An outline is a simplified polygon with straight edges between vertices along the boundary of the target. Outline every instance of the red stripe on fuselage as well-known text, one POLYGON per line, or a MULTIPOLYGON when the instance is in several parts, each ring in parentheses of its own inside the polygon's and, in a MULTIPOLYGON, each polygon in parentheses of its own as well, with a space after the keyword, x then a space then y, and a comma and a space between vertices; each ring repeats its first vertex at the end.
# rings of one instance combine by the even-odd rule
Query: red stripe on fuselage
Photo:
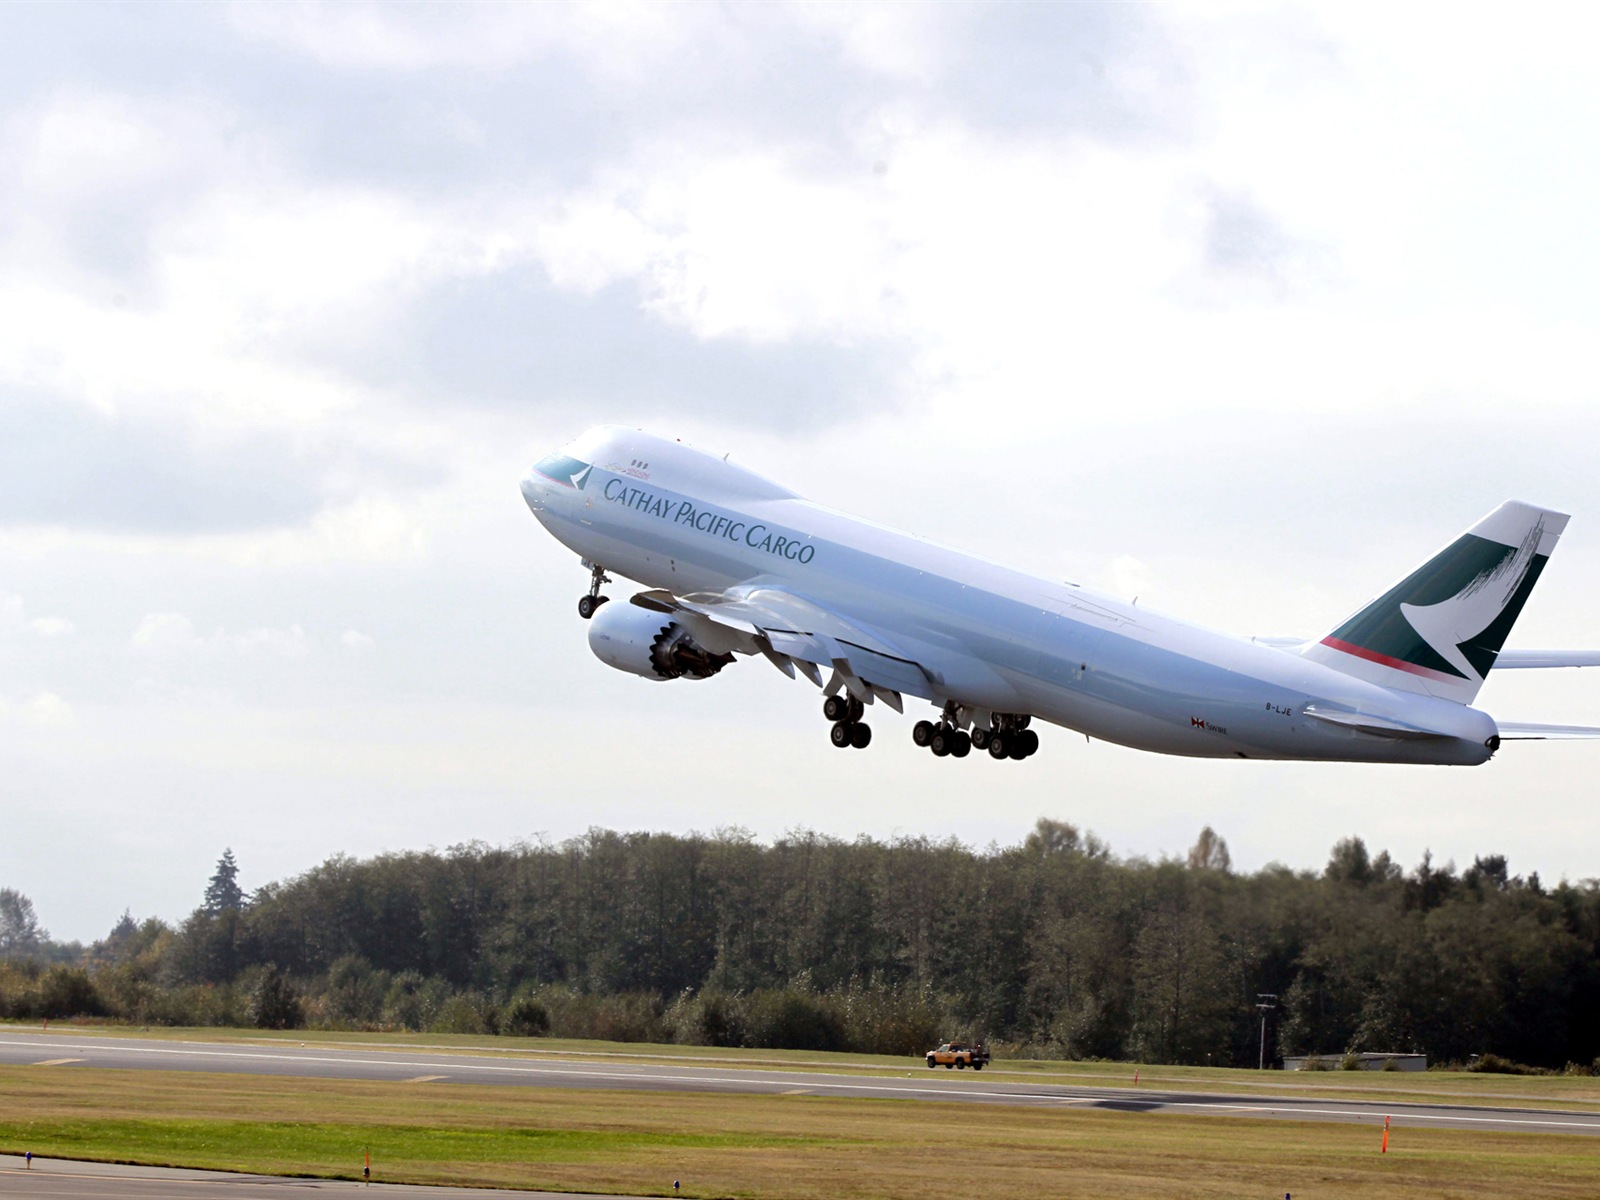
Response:
POLYGON ((1322 640, 1322 644, 1367 661, 1416 675, 1445 682, 1460 682, 1459 678, 1340 640, 1330 635, 1322 640))

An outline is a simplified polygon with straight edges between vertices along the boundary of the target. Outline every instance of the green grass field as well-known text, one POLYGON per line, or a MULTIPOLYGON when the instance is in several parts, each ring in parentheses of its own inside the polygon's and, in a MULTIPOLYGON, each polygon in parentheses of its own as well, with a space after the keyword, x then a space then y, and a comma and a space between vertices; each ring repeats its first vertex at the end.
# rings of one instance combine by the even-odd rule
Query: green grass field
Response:
MULTIPOLYGON (((686 1196, 781 1200, 832 1197, 920 1198, 951 1188, 999 1198, 1043 1197, 1356 1197, 1593 1197, 1600 1194, 1600 1138, 1395 1128, 1385 1156, 1378 1126, 1105 1112, 1070 1104, 1051 1110, 793 1095, 768 1097, 477 1087, 434 1082, 385 1083, 34 1066, 0 1068, 0 1152, 356 1179, 369 1148, 377 1180, 669 1196, 676 1178, 686 1196)), ((1395 1086, 1543 1085, 1538 1099, 1585 1106, 1562 1086, 1595 1080, 1440 1075, 1403 1077, 1395 1086)), ((476 1040, 419 1035, 295 1035, 285 1040, 474 1048, 476 1040)), ((1160 1087, 1182 1082, 1217 1090, 1262 1081, 1257 1073, 1160 1068, 1160 1087)), ((685 1057, 795 1065, 794 1056, 772 1052, 690 1051, 685 1057)), ((1052 1063, 1073 1075, 1131 1082, 1131 1067, 1052 1063)), ((587 1053, 679 1052, 679 1048, 574 1044, 587 1053)), ((1327 1086, 1338 1088, 1395 1078, 1337 1073, 1327 1086)), ((905 1074, 904 1059, 855 1064, 905 1074)), ((839 1068, 830 1056, 800 1055, 803 1062, 839 1068)))

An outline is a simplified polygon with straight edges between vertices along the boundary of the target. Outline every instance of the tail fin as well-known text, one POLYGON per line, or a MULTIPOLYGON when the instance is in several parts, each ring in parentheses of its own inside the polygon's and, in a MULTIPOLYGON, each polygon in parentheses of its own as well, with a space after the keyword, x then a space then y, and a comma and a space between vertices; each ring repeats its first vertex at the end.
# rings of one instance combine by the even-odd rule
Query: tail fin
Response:
POLYGON ((1390 687, 1470 704, 1484 681, 1568 520, 1567 515, 1508 500, 1409 576, 1341 624, 1332 634, 1302 649, 1303 656, 1359 678, 1390 687))

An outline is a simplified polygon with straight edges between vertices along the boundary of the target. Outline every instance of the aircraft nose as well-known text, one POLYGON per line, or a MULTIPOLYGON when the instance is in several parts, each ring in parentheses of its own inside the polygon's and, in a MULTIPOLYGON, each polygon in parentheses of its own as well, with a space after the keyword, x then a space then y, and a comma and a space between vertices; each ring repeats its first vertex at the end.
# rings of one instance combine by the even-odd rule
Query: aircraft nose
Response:
POLYGON ((526 504, 534 513, 544 508, 546 491, 543 477, 531 466, 520 479, 520 489, 526 504))

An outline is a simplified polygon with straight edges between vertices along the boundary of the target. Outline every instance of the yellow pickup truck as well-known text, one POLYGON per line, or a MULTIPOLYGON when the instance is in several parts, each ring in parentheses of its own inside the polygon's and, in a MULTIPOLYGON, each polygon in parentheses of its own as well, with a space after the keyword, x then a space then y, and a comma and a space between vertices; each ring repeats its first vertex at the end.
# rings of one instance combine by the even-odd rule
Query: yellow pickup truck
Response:
POLYGON ((990 1055, 983 1043, 973 1045, 960 1042, 948 1042, 926 1053, 927 1066, 931 1069, 941 1065, 949 1069, 971 1067, 976 1070, 981 1070, 990 1060, 990 1055))

